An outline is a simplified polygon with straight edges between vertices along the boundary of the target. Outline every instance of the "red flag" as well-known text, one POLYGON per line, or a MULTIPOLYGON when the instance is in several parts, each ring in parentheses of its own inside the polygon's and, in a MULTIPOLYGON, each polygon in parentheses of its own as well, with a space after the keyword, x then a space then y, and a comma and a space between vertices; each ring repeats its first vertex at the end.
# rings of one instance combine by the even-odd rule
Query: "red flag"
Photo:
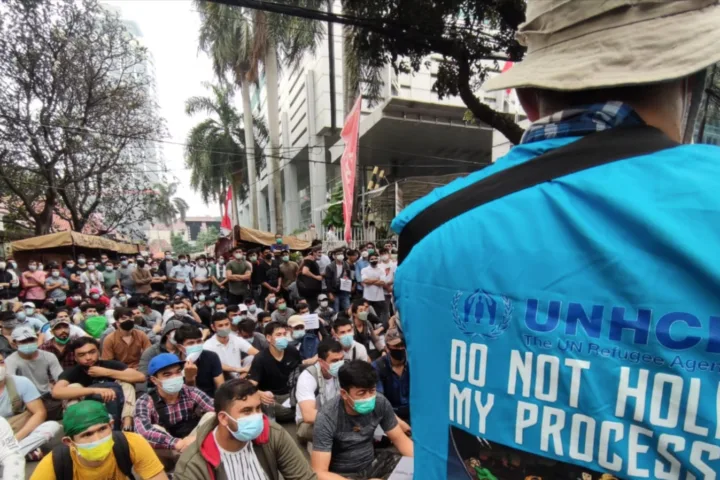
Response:
POLYGON ((221 236, 228 237, 232 231, 232 224, 230 215, 230 211, 232 198, 232 190, 229 186, 227 193, 225 201, 225 211, 221 223, 221 236))
POLYGON ((359 139, 359 127, 362 104, 362 97, 359 96, 345 122, 345 124, 341 133, 341 137, 345 143, 345 148, 341 160, 341 174, 343 186, 343 216, 345 225, 344 240, 348 243, 351 241, 352 233, 351 219, 352 215, 354 196, 354 190, 359 139))
MULTIPOLYGON (((505 73, 507 71, 513 66, 513 62, 507 61, 504 65, 502 70, 501 73, 505 73)), ((505 93, 509 95, 511 93, 511 89, 507 89, 505 93)))

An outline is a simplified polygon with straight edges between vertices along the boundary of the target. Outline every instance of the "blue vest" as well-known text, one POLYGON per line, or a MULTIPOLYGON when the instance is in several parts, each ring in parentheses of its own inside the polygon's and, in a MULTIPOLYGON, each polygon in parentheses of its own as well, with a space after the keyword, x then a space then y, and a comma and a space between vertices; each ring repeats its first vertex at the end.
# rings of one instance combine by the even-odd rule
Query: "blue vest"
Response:
MULTIPOLYGON (((495 200, 450 220, 418 242, 395 273, 395 296, 406 337, 412 374, 411 397, 416 479, 476 478, 476 471, 491 472, 496 478, 597 479, 715 478, 720 465, 720 148, 704 145, 686 145, 578 172, 495 200)), ((396 232, 432 203, 491 174, 516 165, 571 142, 578 137, 545 140, 515 147, 498 163, 438 189, 409 206, 392 224, 396 232)))

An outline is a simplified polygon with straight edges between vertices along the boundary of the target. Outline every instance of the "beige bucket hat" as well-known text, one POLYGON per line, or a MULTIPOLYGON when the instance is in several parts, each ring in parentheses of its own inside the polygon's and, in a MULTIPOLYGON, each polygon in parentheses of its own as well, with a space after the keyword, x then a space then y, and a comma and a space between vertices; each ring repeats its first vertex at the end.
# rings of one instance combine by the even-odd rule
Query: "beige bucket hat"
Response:
POLYGON ((487 91, 523 87, 536 87, 557 90, 579 90, 626 85, 652 83, 684 77, 720 61, 720 0, 527 0, 526 22, 520 25, 517 34, 518 41, 529 48, 523 60, 505 72, 486 81, 482 87, 487 91))

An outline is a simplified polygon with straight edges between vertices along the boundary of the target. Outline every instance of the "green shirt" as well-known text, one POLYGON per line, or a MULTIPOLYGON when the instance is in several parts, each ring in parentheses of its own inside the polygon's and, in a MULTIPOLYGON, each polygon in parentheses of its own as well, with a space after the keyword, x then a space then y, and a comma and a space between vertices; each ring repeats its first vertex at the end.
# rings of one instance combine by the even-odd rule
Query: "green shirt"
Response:
POLYGON ((110 291, 113 286, 117 285, 117 273, 114 269, 113 271, 105 271, 103 274, 103 281, 106 292, 110 291))
MULTIPOLYGON (((248 262, 244 261, 240 262, 236 260, 233 260, 227 264, 226 274, 241 275, 247 273, 252 268, 248 262)), ((233 281, 231 280, 227 283, 229 292, 234 295, 245 295, 249 294, 249 280, 243 281, 233 281)))

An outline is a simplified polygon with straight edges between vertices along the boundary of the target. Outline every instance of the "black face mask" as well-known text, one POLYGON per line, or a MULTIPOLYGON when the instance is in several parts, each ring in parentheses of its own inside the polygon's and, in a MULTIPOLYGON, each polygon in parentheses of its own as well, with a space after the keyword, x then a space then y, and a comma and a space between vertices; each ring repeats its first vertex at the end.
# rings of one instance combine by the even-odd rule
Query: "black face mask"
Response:
POLYGON ((389 350, 389 351, 391 358, 397 361, 405 361, 406 357, 406 350, 402 349, 403 350, 389 350))
POLYGON ((376 267, 378 265, 378 261, 371 261, 370 264, 372 267, 376 267))
POLYGON ((141 260, 138 260, 136 263, 138 267, 142 268, 145 267, 145 262, 141 260))
POLYGON ((273 255, 272 254, 268 254, 264 256, 265 260, 268 260, 269 261, 273 259, 273 255))
POLYGON ((135 325, 135 322, 132 320, 127 320, 129 321, 125 321, 120 324, 120 328, 126 331, 129 331, 133 329, 135 325))

